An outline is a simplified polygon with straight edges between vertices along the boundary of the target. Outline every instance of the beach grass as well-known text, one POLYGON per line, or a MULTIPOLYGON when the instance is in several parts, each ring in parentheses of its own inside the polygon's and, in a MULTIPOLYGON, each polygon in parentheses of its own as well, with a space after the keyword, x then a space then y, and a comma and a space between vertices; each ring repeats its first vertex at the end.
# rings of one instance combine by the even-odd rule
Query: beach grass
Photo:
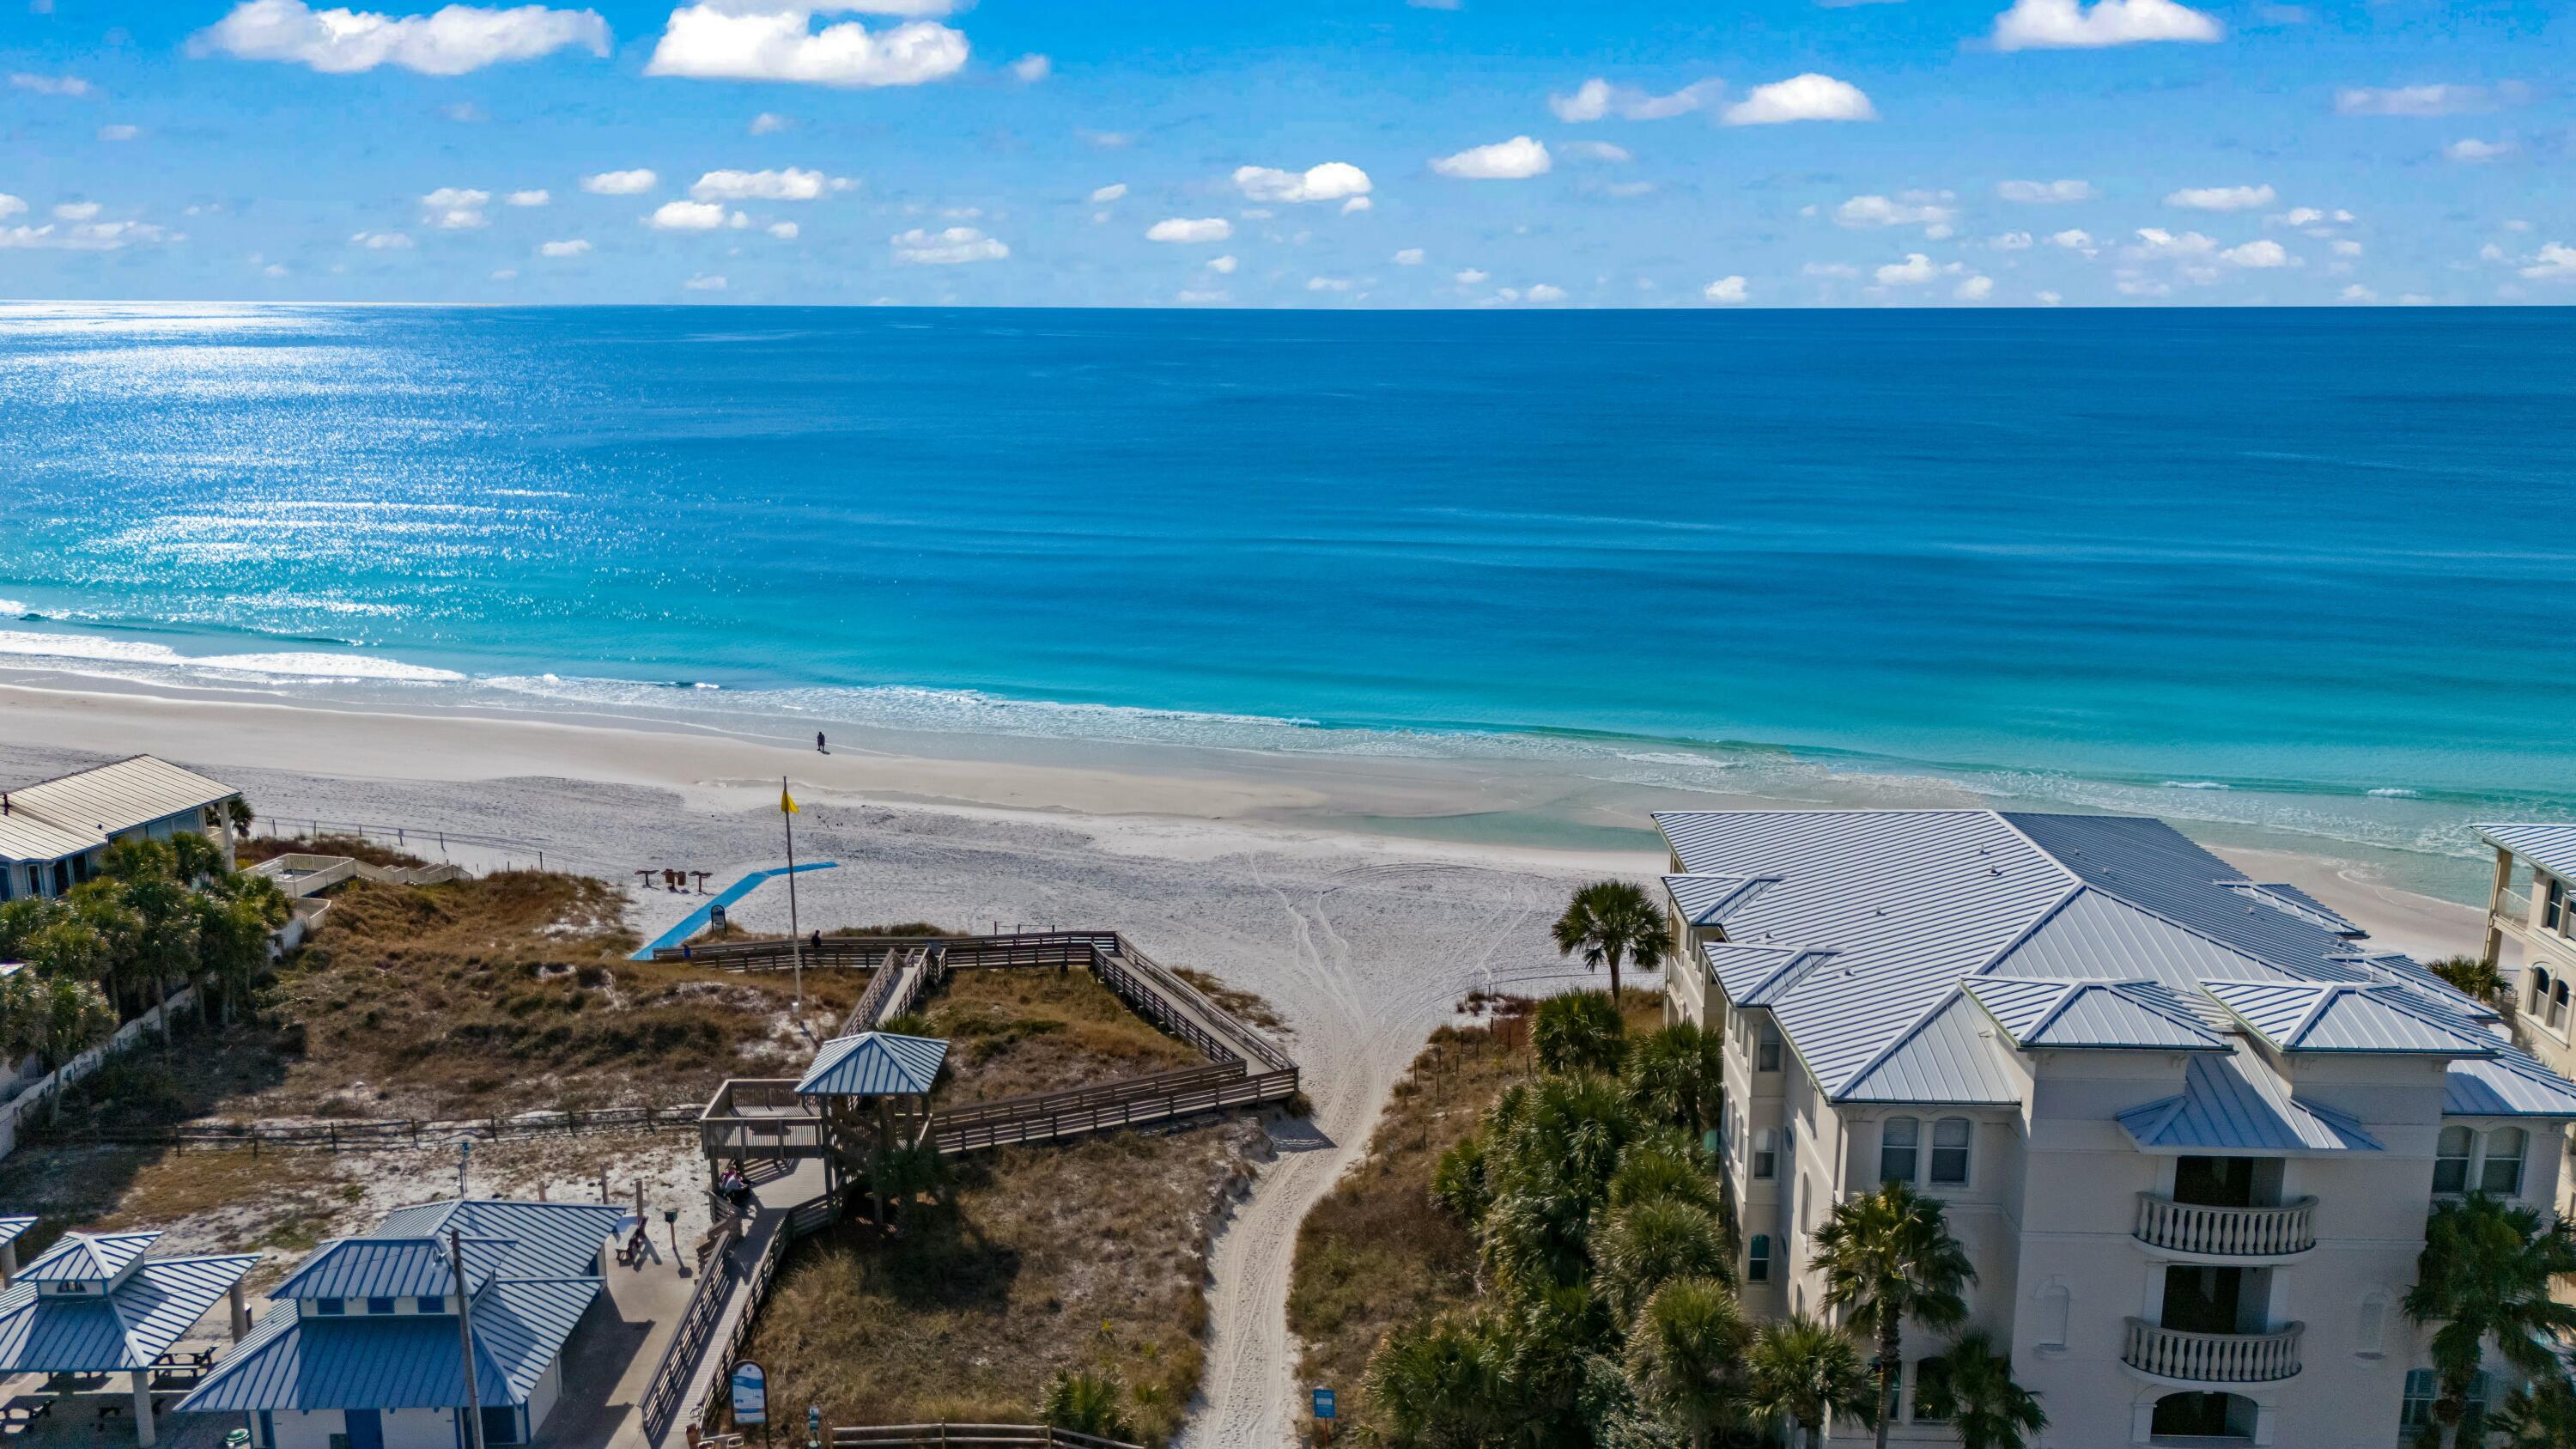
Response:
POLYGON ((951 972, 943 988, 915 1012, 914 1032, 947 1040, 952 1077, 939 1091, 942 1103, 966 1103, 1101 1084, 1161 1071, 1205 1064, 1205 1056, 1137 1015, 1122 999, 1084 970, 974 968, 951 972))

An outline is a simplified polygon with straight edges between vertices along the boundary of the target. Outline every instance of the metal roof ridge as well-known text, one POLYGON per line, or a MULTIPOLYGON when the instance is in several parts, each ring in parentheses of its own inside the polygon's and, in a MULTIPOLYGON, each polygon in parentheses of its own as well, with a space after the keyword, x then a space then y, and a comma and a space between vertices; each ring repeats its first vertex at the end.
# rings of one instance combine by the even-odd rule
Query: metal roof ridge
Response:
POLYGON ((2185 934, 2192 936, 2264 969, 2273 971, 2292 983, 2313 985, 2334 984, 2298 974, 2294 969, 2252 954, 2241 947, 2177 920, 2116 890, 2106 889, 2088 881, 2085 888, 2096 890, 2109 899, 2185 934))
MULTIPOLYGON (((1974 1003, 1974 994, 1967 992, 1965 978, 1953 983, 1950 989, 1904 1029, 1845 1076, 1839 1086, 1825 1091, 1828 1101, 1841 1101, 1874 1071, 1899 1051, 1960 997, 1966 996, 1974 1003)), ((1982 1012, 1983 1003, 1975 1003, 1982 1012)))
MULTIPOLYGON (((1988 807, 1985 812, 2020 839, 2065 876, 2071 885, 2079 887, 2089 884, 2084 877, 2023 829, 2013 815, 2000 809, 1988 807)), ((2074 812, 2015 812, 2020 813, 2078 813, 2074 812)), ((2135 817, 2112 816, 2108 818, 2141 818, 2135 817)))
MULTIPOLYGON (((2070 881, 2069 889, 2040 912, 2018 932, 1962 979, 1986 976, 2007 957, 2029 941, 2037 932, 2074 902, 2090 886, 2042 849, 2041 854, 2062 871, 2067 871, 2070 881)), ((2037 845, 2013 826, 2017 834, 2036 849, 2037 845)))
POLYGON ((2312 983, 2317 988, 2307 1006, 2286 1031, 2280 1042, 2284 1050, 2295 1049, 2316 1026, 2330 1007, 2342 996, 2351 983, 2312 983))

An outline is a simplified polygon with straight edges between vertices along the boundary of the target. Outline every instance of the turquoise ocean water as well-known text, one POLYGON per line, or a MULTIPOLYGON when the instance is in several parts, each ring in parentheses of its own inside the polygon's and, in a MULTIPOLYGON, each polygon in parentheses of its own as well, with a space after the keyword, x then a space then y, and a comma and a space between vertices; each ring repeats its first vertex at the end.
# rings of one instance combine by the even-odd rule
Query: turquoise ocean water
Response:
POLYGON ((544 310, 155 308, 65 305, 0 308, 0 662, 158 681, 827 729, 831 723, 1309 751, 1515 757, 1627 782, 1760 790, 1766 771, 1945 777, 2018 799, 2139 808, 2418 855, 2470 880, 2468 819, 2576 814, 2576 324, 2565 311, 1368 314, 667 309, 544 310))

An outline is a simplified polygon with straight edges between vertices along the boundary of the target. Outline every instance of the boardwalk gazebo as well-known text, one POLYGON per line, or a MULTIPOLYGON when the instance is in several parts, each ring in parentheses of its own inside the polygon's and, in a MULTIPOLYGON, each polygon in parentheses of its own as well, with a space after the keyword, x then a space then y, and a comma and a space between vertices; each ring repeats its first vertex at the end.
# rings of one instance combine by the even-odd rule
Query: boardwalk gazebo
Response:
POLYGON ((34 1216, 0 1216, 0 1287, 6 1287, 16 1279, 18 1272, 16 1245, 18 1239, 38 1222, 34 1216))
MULTIPOLYGON (((814 1104, 819 1114, 828 1189, 837 1201, 842 1185, 868 1179, 873 1154, 922 1145, 930 1124, 929 1099, 949 1047, 943 1040, 869 1031, 826 1041, 794 1090, 799 1098, 814 1104)), ((884 1219, 884 1196, 877 1194, 877 1216, 884 1219)))
POLYGON ((0 1374, 36 1372, 59 1375, 130 1375, 137 1440, 147 1447, 157 1440, 150 1378, 166 1353, 219 1301, 230 1298, 232 1335, 236 1343, 251 1328, 240 1281, 259 1260, 251 1255, 147 1258, 158 1231, 95 1235, 70 1232, 27 1266, 0 1298, 0 1374))

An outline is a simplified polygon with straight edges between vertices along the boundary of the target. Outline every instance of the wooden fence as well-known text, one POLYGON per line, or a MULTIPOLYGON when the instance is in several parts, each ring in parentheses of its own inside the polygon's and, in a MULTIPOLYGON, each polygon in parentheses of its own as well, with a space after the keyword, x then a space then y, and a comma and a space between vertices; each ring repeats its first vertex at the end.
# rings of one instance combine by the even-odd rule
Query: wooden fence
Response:
POLYGON ((896 1449, 900 1446, 926 1446, 930 1449, 967 1449, 971 1446, 1061 1446, 1065 1449, 1139 1449, 1135 1445, 1048 1426, 939 1423, 889 1426, 834 1427, 830 1432, 833 1449, 896 1449))
POLYGON ((691 1105, 570 1110, 478 1119, 434 1120, 402 1119, 336 1122, 278 1121, 193 1123, 159 1128, 113 1130, 33 1128, 25 1136, 48 1144, 189 1147, 349 1151, 413 1149, 446 1145, 462 1138, 493 1140, 612 1131, 694 1130, 704 1104, 691 1105))

